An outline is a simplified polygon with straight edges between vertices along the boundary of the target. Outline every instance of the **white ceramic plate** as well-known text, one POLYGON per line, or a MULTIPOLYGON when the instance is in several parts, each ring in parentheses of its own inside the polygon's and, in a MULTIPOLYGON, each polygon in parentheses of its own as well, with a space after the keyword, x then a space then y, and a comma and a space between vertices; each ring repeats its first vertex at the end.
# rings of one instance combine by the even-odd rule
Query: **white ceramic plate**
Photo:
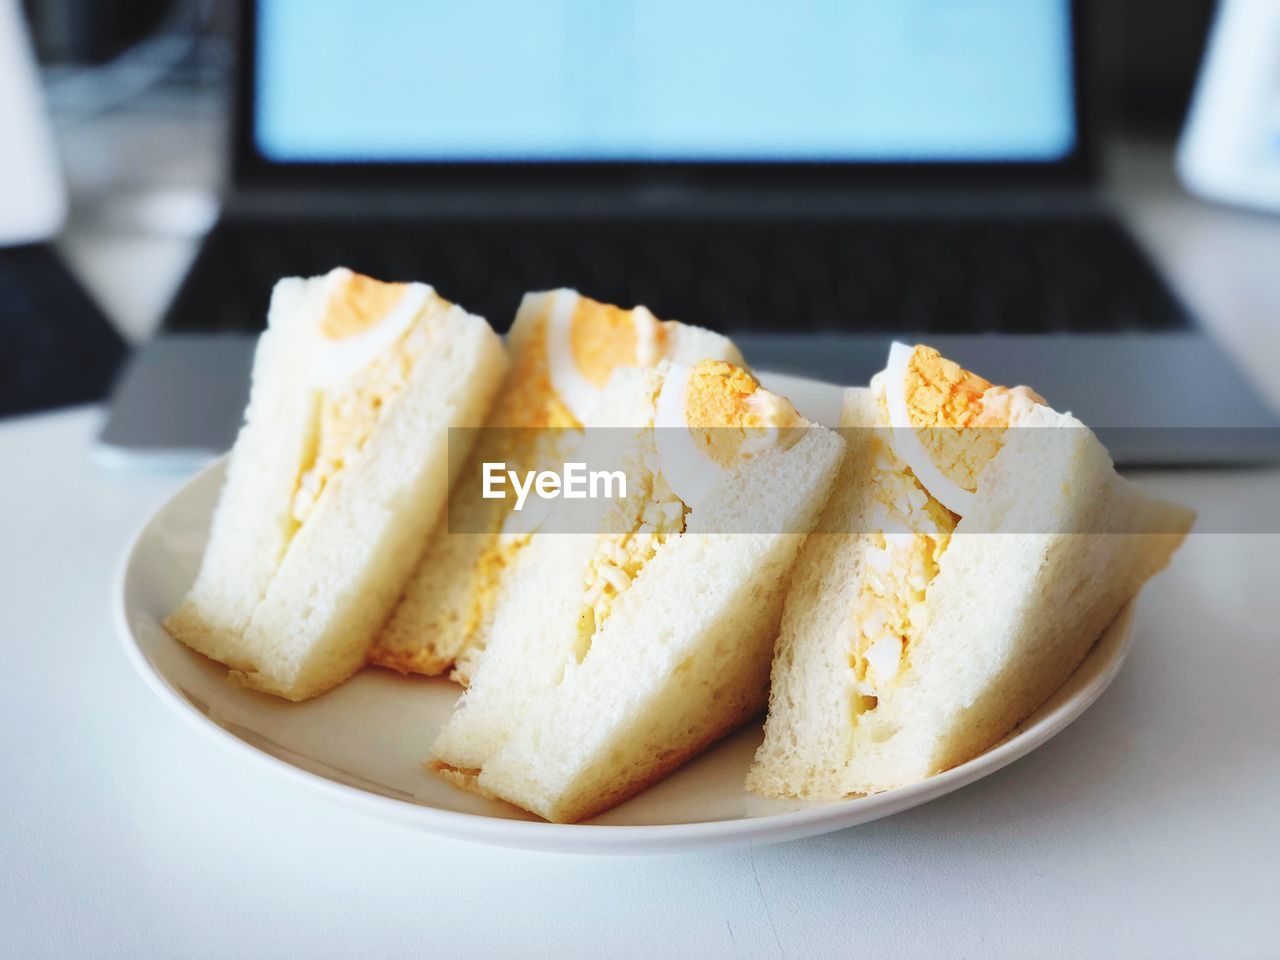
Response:
MULTIPOLYGON (((296 705, 229 684, 224 669, 171 639, 160 625, 194 579, 223 474, 222 460, 193 478, 146 523, 124 556, 115 597, 118 631, 132 662, 153 691, 180 716, 245 757, 292 778, 296 783, 348 807, 444 836, 510 847, 583 853, 652 853, 785 840, 850 827, 916 806, 984 777, 1038 747, 1082 714, 1114 678, 1127 654, 1131 638, 1132 606, 1126 608, 1063 688, 1009 738, 972 761, 924 781, 876 796, 824 803, 768 801, 745 792, 742 782, 762 733, 759 722, 744 728, 641 795, 583 825, 547 824, 511 806, 465 793, 430 774, 421 765, 435 732, 448 716, 460 689, 445 680, 408 677, 368 668, 339 688, 315 700, 296 705)), ((841 395, 837 387, 776 375, 765 378, 771 387, 791 397, 810 418, 827 423, 838 421, 841 395)))

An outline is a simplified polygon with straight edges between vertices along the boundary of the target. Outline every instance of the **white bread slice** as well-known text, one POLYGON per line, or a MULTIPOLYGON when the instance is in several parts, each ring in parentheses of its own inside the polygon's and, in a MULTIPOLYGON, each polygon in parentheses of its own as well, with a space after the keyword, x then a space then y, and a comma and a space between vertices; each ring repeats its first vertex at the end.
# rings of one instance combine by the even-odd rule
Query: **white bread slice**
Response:
MULTIPOLYGON (((509 540, 497 545, 511 505, 503 500, 483 500, 474 485, 459 484, 453 493, 441 529, 432 536, 392 616, 383 627, 370 652, 371 662, 406 673, 439 674, 453 668, 452 677, 465 685, 492 632, 493 617, 522 543, 509 540)), ((542 396, 555 389, 546 373, 548 316, 558 305, 593 302, 573 291, 559 290, 525 295, 507 338, 512 365, 473 453, 469 477, 481 461, 506 462, 513 468, 536 470, 560 466, 562 450, 543 445, 545 430, 528 428, 559 427, 570 434, 579 426, 556 396, 542 396), (543 403, 558 409, 554 415, 539 409, 543 403)), ((667 321, 663 324, 665 349, 655 354, 653 363, 665 356, 687 365, 709 357, 741 363, 741 354, 725 336, 697 327, 667 321)))
POLYGON ((243 632, 285 553, 294 529, 291 505, 303 466, 315 443, 316 395, 308 386, 308 366, 295 360, 310 351, 314 323, 328 295, 324 278, 279 280, 273 291, 268 316, 268 326, 257 342, 245 424, 239 432, 212 522, 209 539, 197 580, 178 608, 165 620, 168 631, 193 649, 224 664, 240 667, 251 663, 242 643, 243 632))
MULTIPOLYGON (((770 796, 827 799, 892 789, 953 767, 991 747, 1042 704, 1069 677, 1102 632, 1147 579, 1166 565, 1194 519, 1186 509, 1152 498, 1117 476, 1103 446, 1077 419, 1038 405, 1016 428, 1006 431, 1004 446, 982 472, 972 510, 958 524, 926 594, 926 625, 912 641, 902 671, 891 685, 878 691, 873 710, 853 691, 847 623, 866 575, 872 537, 864 532, 813 534, 799 559, 776 650, 766 733, 746 782, 750 790, 770 796)), ((868 389, 847 390, 843 420, 850 451, 819 528, 829 531, 867 531, 875 510, 876 457, 885 453, 870 428, 887 426, 883 411, 868 389)))
MULTIPOLYGON (((458 708, 433 745, 431 767, 465 787, 507 800, 552 821, 571 822, 587 818, 636 794, 764 708, 772 647, 793 560, 827 497, 844 448, 836 433, 814 426, 788 448, 774 447, 742 462, 719 482, 704 506, 690 511, 685 532, 667 539, 616 601, 584 653, 579 645, 584 569, 598 546, 596 534, 536 534, 512 575, 510 590, 496 614, 491 642, 458 708), (747 526, 762 533, 724 533, 747 526)), ((635 424, 652 405, 661 370, 620 370, 615 374, 593 425, 635 424)))
MULTIPOLYGON (((484 563, 498 536, 508 508, 505 501, 483 499, 472 485, 457 484, 451 496, 447 512, 419 559, 391 616, 381 629, 370 651, 370 662, 402 672, 435 675, 448 671, 470 644, 483 645, 505 571, 495 563, 484 563)), ((509 461, 536 469, 536 432, 504 429, 529 423, 544 426, 530 408, 539 398, 524 396, 531 378, 541 379, 545 370, 545 324, 555 293, 525 294, 508 334, 507 345, 512 362, 497 396, 484 430, 477 439, 472 461, 509 461), (539 367, 534 373, 528 369, 532 363, 539 367), (508 449, 513 442, 521 449, 508 449)), ((548 415, 546 426, 555 430, 556 413, 548 415)))
POLYGON ((452 473, 460 464, 449 459, 449 428, 478 426, 483 421, 506 366, 502 342, 484 320, 429 294, 413 322, 427 339, 427 352, 414 364, 401 391, 381 413, 371 435, 354 459, 333 474, 305 521, 298 525, 289 512, 300 474, 314 451, 319 391, 308 380, 309 360, 325 308, 328 278, 281 281, 255 363, 253 393, 246 420, 236 443, 201 571, 190 594, 165 624, 175 637, 234 668, 231 676, 247 686, 297 701, 331 689, 364 664, 375 631, 386 618, 445 503, 452 473))

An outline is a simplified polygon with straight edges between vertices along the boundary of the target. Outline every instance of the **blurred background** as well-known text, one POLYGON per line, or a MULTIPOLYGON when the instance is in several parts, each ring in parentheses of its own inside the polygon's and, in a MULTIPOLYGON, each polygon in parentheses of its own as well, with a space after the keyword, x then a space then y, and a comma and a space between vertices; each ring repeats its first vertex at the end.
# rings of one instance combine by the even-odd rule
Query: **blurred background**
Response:
POLYGON ((23 0, 22 7, 30 28, 68 192, 68 216, 58 244, 101 306, 129 340, 136 341, 152 331, 195 249, 192 241, 212 226, 227 166, 235 4, 226 0, 23 0), (112 278, 136 263, 137 256, 166 276, 167 284, 124 284, 112 278))
MULTIPOLYGON (((153 329, 193 249, 164 243, 167 238, 208 229, 230 156, 228 137, 234 57, 235 0, 22 0, 31 26, 70 192, 71 210, 62 246, 108 312, 131 340, 153 329), (124 289, 109 277, 115 264, 129 262, 78 256, 103 228, 118 233, 124 258, 152 238, 160 241, 144 254, 162 256, 170 282, 145 291, 124 289)), ((1097 38, 1096 89, 1104 131, 1172 142, 1183 124, 1213 11, 1213 0, 1118 0, 1093 4, 1090 28, 1097 38)))
MULTIPOLYGON (((0 309, 0 339, 11 359, 0 390, 0 413, 26 412, 104 397, 131 345, 143 343, 155 332, 198 251, 201 239, 219 218, 220 202, 232 177, 231 139, 238 56, 237 4, 228 0, 22 0, 18 5, 38 61, 39 81, 55 146, 57 171, 66 189, 66 216, 51 239, 60 260, 113 333, 71 336, 93 348, 72 363, 15 367, 14 353, 32 355, 31 293, 24 293, 29 309, 0 309)), ((1090 52, 1077 67, 1090 94, 1089 130, 1105 188, 1160 262, 1193 254, 1169 232, 1191 206, 1210 207, 1211 199, 1195 199, 1175 173, 1176 144, 1184 130, 1215 14, 1212 0, 1118 0, 1081 3, 1081 30, 1090 52)), ((1280 387, 1268 381, 1273 355, 1250 349, 1259 337, 1272 334, 1257 321, 1217 332, 1246 369, 1245 378, 1276 400, 1280 387)), ((1238 243, 1280 245, 1269 216, 1230 212, 1225 216, 1248 218, 1238 243)), ((1212 278, 1172 282, 1196 313, 1197 288, 1212 278)), ((197 292, 201 301, 217 295, 218 282, 197 292)), ((67 352, 45 336, 47 352, 67 352)), ((52 310, 66 318, 80 309, 52 310)), ((18 298, 11 281, 5 297, 18 298)), ((1177 325, 1167 318, 1151 325, 1177 325)))

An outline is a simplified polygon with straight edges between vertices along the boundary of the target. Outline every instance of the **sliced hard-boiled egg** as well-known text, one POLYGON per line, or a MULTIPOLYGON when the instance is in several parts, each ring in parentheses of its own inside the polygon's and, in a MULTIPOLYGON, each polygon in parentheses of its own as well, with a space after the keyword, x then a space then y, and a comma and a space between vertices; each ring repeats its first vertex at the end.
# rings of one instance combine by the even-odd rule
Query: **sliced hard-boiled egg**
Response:
POLYGON ((310 374, 312 385, 319 389, 326 389, 344 382, 385 352, 410 326, 426 304, 433 291, 430 286, 418 283, 406 284, 381 283, 340 267, 327 276, 328 293, 327 304, 311 359, 310 374))
POLYGON ((690 507, 702 501, 715 483, 720 472, 718 465, 704 455, 695 440, 688 421, 687 400, 692 368, 682 364, 672 363, 668 369, 657 399, 654 422, 656 443, 661 469, 673 491, 690 507))
POLYGON ((741 460, 750 457, 772 445, 786 442, 792 428, 806 424, 789 401, 764 389, 747 370, 722 360, 704 360, 692 367, 674 363, 669 366, 656 402, 654 425, 660 468, 670 487, 681 500, 694 509, 704 502, 719 479, 741 460))
POLYGON ((893 450, 930 494, 951 512, 963 516, 971 510, 978 480, 985 465, 998 451, 1003 441, 1003 431, 1042 399, 1027 387, 1008 388, 996 386, 947 359, 933 348, 892 343, 883 379, 884 397, 890 423, 893 450))
POLYGON ((546 352, 552 387, 579 422, 584 422, 614 370, 619 367, 652 366, 662 355, 663 328, 652 313, 642 306, 627 310, 583 297, 574 291, 562 289, 553 292, 546 322, 546 352))

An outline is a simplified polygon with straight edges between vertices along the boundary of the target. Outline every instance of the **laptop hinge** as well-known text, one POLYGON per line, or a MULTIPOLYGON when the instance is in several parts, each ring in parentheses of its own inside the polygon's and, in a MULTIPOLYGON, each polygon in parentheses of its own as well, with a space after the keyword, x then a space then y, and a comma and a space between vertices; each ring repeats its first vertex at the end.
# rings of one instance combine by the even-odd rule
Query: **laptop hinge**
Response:
POLYGON ((253 189, 233 192, 224 202, 224 215, 240 219, 411 219, 424 217, 459 218, 631 217, 648 218, 764 217, 953 216, 1097 215, 1106 208, 1098 192, 1081 187, 989 188, 895 188, 820 190, 711 190, 666 184, 607 190, 453 190, 253 189))

